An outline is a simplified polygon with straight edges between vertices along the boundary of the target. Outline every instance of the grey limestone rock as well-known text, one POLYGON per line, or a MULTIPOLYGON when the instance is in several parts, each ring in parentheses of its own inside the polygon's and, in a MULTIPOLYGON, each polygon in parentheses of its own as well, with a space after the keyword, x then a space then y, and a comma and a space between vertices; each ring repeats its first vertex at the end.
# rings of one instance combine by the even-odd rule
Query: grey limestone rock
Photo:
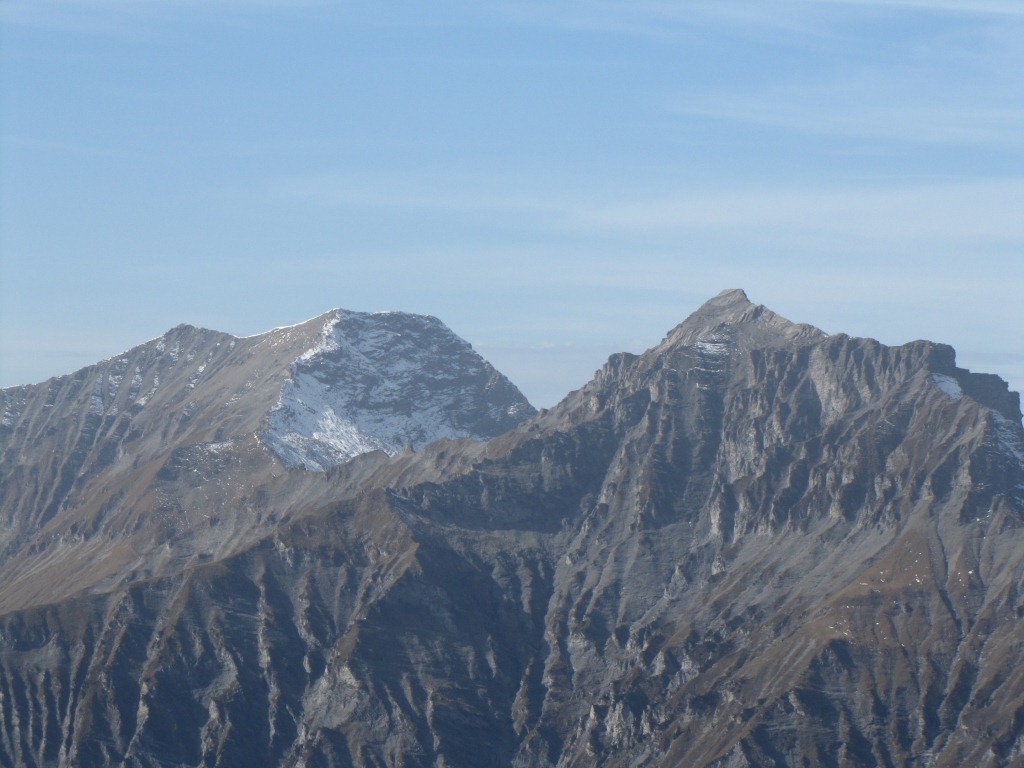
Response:
MULTIPOLYGON (((293 469, 282 479, 254 473, 246 499, 258 499, 267 523, 243 544, 160 572, 131 574, 84 592, 23 600, 0 615, 0 765, 404 766, 1010 766, 1024 764, 1024 677, 1016 671, 1024 630, 1024 444, 1018 396, 997 379, 957 368, 951 348, 922 340, 895 347, 793 324, 731 290, 711 300, 644 355, 614 355, 587 386, 487 442, 441 440, 409 452, 364 454, 324 473, 293 469)), ((230 471, 186 448, 159 465, 179 478, 230 471)), ((43 545, 33 573, 44 582, 55 567, 43 545)), ((225 498, 217 508, 223 516, 239 499, 225 498)))

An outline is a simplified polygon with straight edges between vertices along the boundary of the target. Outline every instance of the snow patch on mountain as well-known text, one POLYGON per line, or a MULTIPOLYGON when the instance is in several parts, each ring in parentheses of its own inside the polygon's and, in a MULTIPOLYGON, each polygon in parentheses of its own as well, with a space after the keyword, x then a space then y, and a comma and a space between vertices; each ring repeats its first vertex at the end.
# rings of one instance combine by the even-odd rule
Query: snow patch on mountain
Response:
POLYGON ((950 399, 955 401, 960 399, 963 395, 960 384, 953 378, 947 375, 934 373, 931 378, 938 388, 946 394, 950 399))
POLYGON ((1024 465, 1024 437, 1020 424, 1009 419, 993 410, 992 415, 995 429, 996 439, 1005 451, 1016 458, 1020 463, 1024 465))
POLYGON ((136 405, 140 407, 144 406, 155 393, 159 387, 160 383, 159 373, 155 373, 153 379, 152 385, 149 391, 141 397, 136 400, 136 405))
POLYGON ((337 310, 328 317, 317 343, 292 363, 289 378, 259 437, 286 466, 322 471, 362 454, 379 449, 393 455, 408 446, 418 447, 442 438, 488 439, 506 431, 535 412, 514 386, 436 318, 395 312, 370 314, 337 310))
POLYGON ((23 409, 26 403, 26 398, 23 397, 16 403, 10 391, 3 391, 3 417, 0 421, 0 426, 7 427, 13 427, 17 418, 21 415, 20 411, 23 409))
POLYGON ((711 336, 699 338, 694 344, 694 347, 700 352, 706 355, 713 356, 729 356, 731 349, 728 338, 723 337, 711 336))
POLYGON ((102 384, 103 385, 102 375, 99 375, 94 382, 93 388, 91 396, 89 414, 92 416, 102 416, 104 408, 102 384))
POLYGON ((137 399, 142 383, 142 370, 141 365, 136 365, 134 370, 132 379, 130 384, 128 398, 130 402, 134 403, 137 399))

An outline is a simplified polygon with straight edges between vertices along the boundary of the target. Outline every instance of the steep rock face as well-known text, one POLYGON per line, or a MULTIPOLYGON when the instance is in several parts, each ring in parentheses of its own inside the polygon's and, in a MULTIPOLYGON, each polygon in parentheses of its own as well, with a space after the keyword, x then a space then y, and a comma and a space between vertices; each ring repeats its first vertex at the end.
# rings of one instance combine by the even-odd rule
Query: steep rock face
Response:
POLYGON ((0 756, 12 765, 626 766, 1024 765, 1024 676, 1016 672, 1024 610, 1024 441, 1018 398, 998 379, 957 369, 951 348, 924 341, 893 348, 790 323, 732 290, 714 298, 645 355, 615 355, 593 380, 562 403, 488 443, 441 441, 414 453, 364 455, 321 477, 328 488, 259 542, 207 563, 51 605, 33 605, 0 617, 0 756))
POLYGON ((286 465, 322 471, 368 451, 381 450, 393 455, 407 446, 418 447, 442 438, 491 438, 512 428, 535 411, 516 388, 437 319, 395 312, 374 314, 339 312, 325 329, 321 343, 294 362, 278 403, 269 413, 267 427, 260 436, 286 465))
POLYGON ((326 490, 320 479, 287 468, 259 437, 276 447, 283 438, 273 430, 318 385, 318 405, 328 403, 334 424, 358 424, 358 442, 336 451, 337 433, 324 428, 301 436, 303 451, 321 457, 317 469, 331 467, 366 451, 399 449, 404 445, 444 437, 492 438, 535 412, 518 390, 435 318, 393 313, 366 315, 335 310, 302 324, 246 338, 181 325, 159 338, 69 376, 0 392, 0 611, 61 598, 78 590, 171 572, 197 560, 221 557, 267 535, 303 501, 311 501, 326 490), (377 422, 366 417, 366 408, 392 406, 377 422), (47 579, 36 578, 42 563, 47 563, 47 579))

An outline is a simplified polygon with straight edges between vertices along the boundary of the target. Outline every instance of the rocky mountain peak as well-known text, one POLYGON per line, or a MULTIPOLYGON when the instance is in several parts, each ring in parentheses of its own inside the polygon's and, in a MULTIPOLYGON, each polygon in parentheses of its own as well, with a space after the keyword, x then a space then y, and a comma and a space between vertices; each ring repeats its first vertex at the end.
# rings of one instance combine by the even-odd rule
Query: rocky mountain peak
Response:
POLYGON ((281 515, 320 483, 303 484, 302 472, 283 473, 281 465, 323 471, 371 450, 391 454, 441 438, 490 438, 512 428, 535 412, 520 391, 436 318, 397 312, 376 314, 333 310, 304 322, 244 338, 183 324, 146 343, 70 375, 0 392, 0 609, 58 598, 77 590, 180 568, 188 559, 243 546, 276 525, 281 515), (34 578, 38 552, 60 548, 61 571, 45 581, 34 578))
POLYGON ((662 350, 701 343, 722 344, 730 342, 742 343, 747 347, 768 345, 777 346, 793 341, 803 341, 824 338, 828 335, 813 326, 793 322, 779 315, 762 305, 751 302, 743 289, 727 289, 705 303, 669 333, 657 349, 662 350))
POLYGON ((749 299, 745 290, 738 288, 725 289, 715 296, 705 302, 698 310, 698 312, 705 311, 709 312, 716 309, 726 311, 733 308, 737 308, 745 309, 754 305, 749 299))
POLYGON ((677 765, 711 768, 793 765, 1017 766, 1024 751, 1024 677, 1017 675, 1024 611, 1024 439, 1016 400, 999 380, 957 369, 952 347, 921 340, 895 346, 798 325, 730 290, 712 299, 643 355, 615 354, 596 379, 551 410, 486 443, 444 441, 391 456, 387 445, 321 473, 283 470, 270 445, 306 468, 326 467, 342 437, 382 443, 390 428, 480 429, 478 417, 497 430, 520 402, 504 381, 434 317, 341 311, 249 339, 165 337, 65 380, 7 393, 0 419, 0 511, 12 545, 0 560, 0 765, 490 766, 677 765), (444 421, 429 422, 432 401, 444 404, 444 421))
POLYGON ((393 455, 407 446, 418 447, 442 438, 494 438, 536 412, 517 388, 435 317, 399 312, 368 313, 336 310, 326 317, 319 343, 293 362, 276 406, 270 411, 260 438, 285 464, 320 471, 376 449, 393 455))

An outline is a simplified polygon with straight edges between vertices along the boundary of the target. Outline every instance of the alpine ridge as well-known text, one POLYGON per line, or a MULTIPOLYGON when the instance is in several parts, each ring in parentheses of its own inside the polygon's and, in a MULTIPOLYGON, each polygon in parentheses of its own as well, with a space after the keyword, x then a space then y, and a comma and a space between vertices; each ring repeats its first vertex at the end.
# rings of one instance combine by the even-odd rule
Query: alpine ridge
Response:
POLYGON ((458 341, 435 342, 468 378, 433 372, 419 351, 434 321, 406 330, 400 314, 369 330, 340 312, 250 341, 186 328, 65 380, 4 392, 2 474, 5 547, 0 578, 0 765, 23 766, 637 766, 1024 766, 1024 676, 1017 663, 1024 632, 1024 440, 1019 399, 999 378, 957 368, 952 347, 923 340, 892 347, 791 322, 733 290, 712 298, 645 354, 614 354, 591 381, 551 409, 535 414, 496 371, 470 363, 458 341), (388 383, 419 398, 412 428, 390 431, 400 408, 388 383), (157 377, 176 388, 155 411, 132 409, 157 377), (487 440, 451 440, 469 422, 493 425, 487 440), (71 557, 67 552, 100 552, 102 567, 71 557), (335 442, 312 439, 341 421, 335 442), (401 385, 405 374, 431 384, 401 385))
POLYGON ((333 310, 304 323, 245 338, 182 325, 149 342, 89 368, 36 385, 3 390, 0 409, 0 610, 63 597, 78 589, 164 573, 254 542, 286 518, 290 509, 320 485, 295 478, 287 470, 300 465, 321 472, 367 451, 395 452, 441 438, 486 439, 500 434, 534 413, 522 393, 436 318, 402 313, 361 313, 333 310), (35 578, 41 561, 53 559, 48 580, 35 578))

